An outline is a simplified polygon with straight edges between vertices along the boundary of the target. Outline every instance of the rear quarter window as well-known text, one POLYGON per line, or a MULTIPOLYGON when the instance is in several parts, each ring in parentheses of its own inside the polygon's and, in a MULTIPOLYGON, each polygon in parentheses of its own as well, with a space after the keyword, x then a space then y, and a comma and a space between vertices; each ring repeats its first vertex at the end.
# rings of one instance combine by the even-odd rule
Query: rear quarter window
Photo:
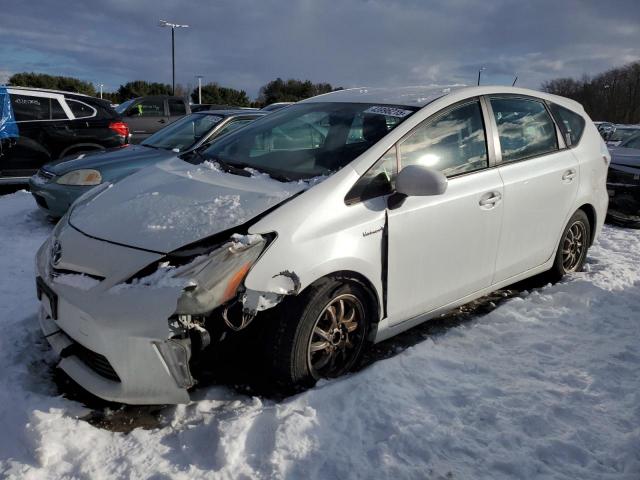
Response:
POLYGON ((586 122, 583 117, 575 113, 570 110, 555 104, 551 104, 550 107, 552 113, 556 118, 557 123, 560 125, 567 140, 568 146, 573 146, 578 144, 583 134, 586 122))
POLYGON ((71 99, 66 99, 67 104, 71 110, 74 115, 76 119, 90 118, 96 116, 96 109, 87 104, 83 102, 71 99))

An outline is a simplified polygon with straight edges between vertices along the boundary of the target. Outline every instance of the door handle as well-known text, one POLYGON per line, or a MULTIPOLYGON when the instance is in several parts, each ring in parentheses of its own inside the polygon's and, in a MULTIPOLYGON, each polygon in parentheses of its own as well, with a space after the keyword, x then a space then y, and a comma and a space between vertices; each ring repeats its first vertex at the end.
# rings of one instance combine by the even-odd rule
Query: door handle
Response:
POLYGON ((488 209, 492 208, 500 202, 502 197, 499 192, 489 192, 484 194, 479 201, 479 206, 488 209))
POLYGON ((562 179, 564 181, 568 183, 572 181, 575 177, 576 175, 576 171, 572 169, 570 169, 563 174, 562 179))

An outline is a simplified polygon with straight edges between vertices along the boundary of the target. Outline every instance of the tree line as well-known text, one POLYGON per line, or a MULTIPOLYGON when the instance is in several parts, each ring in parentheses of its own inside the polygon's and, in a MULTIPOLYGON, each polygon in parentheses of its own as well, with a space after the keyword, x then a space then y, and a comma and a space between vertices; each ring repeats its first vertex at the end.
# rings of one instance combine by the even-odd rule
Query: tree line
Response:
POLYGON ((565 78, 559 78, 543 83, 542 87, 544 91, 573 99, 581 103, 593 120, 608 121, 615 123, 624 123, 631 124, 640 123, 640 62, 633 62, 621 67, 611 69, 592 78, 585 75, 581 79, 565 78))
MULTIPOLYGON (((259 96, 255 101, 251 101, 246 92, 242 90, 221 86, 216 82, 207 83, 201 87, 202 103, 213 104, 220 104, 245 107, 249 106, 260 107, 277 102, 294 102, 317 95, 330 92, 341 88, 334 88, 330 83, 314 83, 309 80, 284 79, 278 78, 262 86, 259 91, 259 96)), ((80 93, 93 96, 98 96, 94 84, 73 77, 59 76, 29 72, 22 72, 12 75, 9 79, 9 85, 58 90, 80 93)), ((172 95, 171 85, 163 83, 136 80, 120 85, 116 92, 102 92, 103 98, 115 103, 120 103, 133 98, 150 95, 172 95)), ((190 97, 193 103, 198 103, 198 87, 191 89, 179 84, 176 87, 175 95, 186 98, 190 97)))

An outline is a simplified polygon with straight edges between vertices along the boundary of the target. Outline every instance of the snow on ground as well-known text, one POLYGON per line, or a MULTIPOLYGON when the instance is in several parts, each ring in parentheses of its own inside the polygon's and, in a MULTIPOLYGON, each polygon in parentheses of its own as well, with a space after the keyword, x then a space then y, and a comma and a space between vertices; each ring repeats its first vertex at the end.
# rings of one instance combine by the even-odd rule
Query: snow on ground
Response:
POLYGON ((83 405, 62 397, 48 372, 55 361, 38 330, 32 264, 35 251, 53 226, 39 213, 27 192, 0 197, 0 422, 0 477, 25 479, 64 478, 180 478, 419 478, 490 479, 513 478, 594 479, 640 479, 640 232, 606 227, 598 245, 590 251, 588 270, 557 285, 519 294, 489 313, 430 337, 388 359, 378 361, 359 372, 281 401, 247 397, 223 386, 197 390, 197 400, 188 405, 165 409, 163 426, 150 430, 136 429, 126 435, 99 429, 78 418, 88 413, 83 405))

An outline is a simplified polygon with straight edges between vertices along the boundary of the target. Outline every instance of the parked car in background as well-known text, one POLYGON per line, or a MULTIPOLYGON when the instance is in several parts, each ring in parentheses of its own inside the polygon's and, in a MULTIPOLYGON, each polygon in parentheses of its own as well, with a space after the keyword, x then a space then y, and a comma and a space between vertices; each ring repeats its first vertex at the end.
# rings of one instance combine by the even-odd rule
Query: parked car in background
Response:
POLYGON ((295 102, 278 102, 267 105, 260 110, 268 112, 275 111, 293 104, 295 102))
POLYGON ((68 157, 59 162, 45 165, 29 180, 30 190, 39 207, 52 217, 57 218, 61 217, 75 200, 90 189, 102 183, 115 181, 148 166, 175 156, 179 153, 187 153, 207 145, 220 136, 235 130, 264 115, 265 113, 227 110, 223 111, 200 112, 188 115, 157 132, 137 145, 128 145, 101 153, 68 157))
POLYGON ((129 132, 128 126, 110 106, 109 102, 84 95, 60 91, 15 87, 0 87, 0 183, 27 183, 30 177, 43 165, 68 155, 102 150, 127 144, 129 132))
POLYGON ((596 126, 602 137, 606 139, 611 133, 615 129, 615 125, 613 123, 609 122, 600 121, 597 121, 593 122, 596 126))
POLYGON ((607 146, 612 147, 616 147, 633 135, 640 132, 640 125, 615 125, 613 130, 608 133, 605 137, 606 142, 607 146))
POLYGON ((190 107, 192 112, 196 112, 206 110, 245 110, 256 111, 260 109, 255 108, 234 106, 221 104, 192 104, 190 107))
POLYGON ((611 149, 611 162, 608 173, 607 186, 609 197, 608 220, 613 223, 636 228, 640 228, 640 130, 616 147, 611 149))
POLYGON ((126 101, 116 107, 116 111, 124 118, 130 129, 130 143, 139 143, 143 140, 169 124, 192 112, 187 101, 180 97, 161 95, 151 96, 140 97, 126 101))
POLYGON ((543 271, 553 280, 583 268, 589 247, 601 230, 607 209, 606 175, 610 153, 581 105, 568 99, 518 87, 344 89, 303 101, 224 136, 196 155, 176 157, 134 174, 108 187, 98 186, 75 204, 37 253, 36 270, 42 331, 57 353, 64 352, 60 365, 76 382, 99 397, 120 402, 158 404, 188 402, 198 369, 209 362, 207 355, 244 328, 252 328, 265 357, 259 366, 275 385, 306 387, 319 379, 337 377, 354 367, 368 343, 382 341, 459 305, 543 271), (205 160, 217 164, 217 168, 199 167, 205 160))

